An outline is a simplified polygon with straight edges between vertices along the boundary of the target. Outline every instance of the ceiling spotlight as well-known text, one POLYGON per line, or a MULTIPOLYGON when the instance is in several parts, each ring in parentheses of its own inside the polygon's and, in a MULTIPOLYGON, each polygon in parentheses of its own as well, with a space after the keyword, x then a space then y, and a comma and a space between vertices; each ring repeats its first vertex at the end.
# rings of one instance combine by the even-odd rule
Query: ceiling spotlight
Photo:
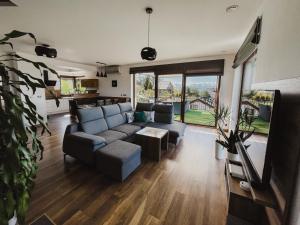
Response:
POLYGON ((236 11, 239 7, 239 5, 232 5, 226 8, 226 12, 229 13, 236 11))

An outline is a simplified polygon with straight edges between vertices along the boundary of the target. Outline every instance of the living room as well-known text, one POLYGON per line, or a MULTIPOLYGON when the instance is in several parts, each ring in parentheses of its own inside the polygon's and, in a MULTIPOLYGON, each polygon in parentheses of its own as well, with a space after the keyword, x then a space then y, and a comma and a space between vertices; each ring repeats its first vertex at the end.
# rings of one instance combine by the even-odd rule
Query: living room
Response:
POLYGON ((134 225, 183 224, 208 225, 219 224, 300 225, 300 173, 299 121, 300 53, 300 2, 296 0, 215 1, 137 1, 77 1, 2 0, 0 4, 0 65, 1 159, 1 181, 0 224, 127 224, 134 225))

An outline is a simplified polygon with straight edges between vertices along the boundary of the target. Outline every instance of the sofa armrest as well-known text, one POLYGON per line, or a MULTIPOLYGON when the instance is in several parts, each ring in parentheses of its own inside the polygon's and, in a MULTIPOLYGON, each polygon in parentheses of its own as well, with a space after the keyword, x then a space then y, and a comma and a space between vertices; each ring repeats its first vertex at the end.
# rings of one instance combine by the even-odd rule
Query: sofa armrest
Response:
POLYGON ((77 152, 82 151, 89 152, 93 152, 98 149, 106 145, 106 140, 103 138, 95 135, 91 135, 83 132, 74 132, 76 133, 69 134, 64 136, 63 145, 63 151, 68 154, 77 152))
POLYGON ((66 127, 65 134, 66 135, 74 133, 79 131, 79 124, 77 123, 73 123, 71 124, 70 124, 66 127))
POLYGON ((75 142, 88 145, 91 146, 96 146, 106 144, 106 140, 103 138, 95 135, 89 134, 82 132, 76 132, 69 135, 66 135, 65 139, 75 142))
POLYGON ((105 145, 106 141, 104 138, 103 138, 99 136, 89 134, 82 132, 77 132, 70 134, 68 138, 85 144, 92 145, 99 145, 104 143, 105 145))

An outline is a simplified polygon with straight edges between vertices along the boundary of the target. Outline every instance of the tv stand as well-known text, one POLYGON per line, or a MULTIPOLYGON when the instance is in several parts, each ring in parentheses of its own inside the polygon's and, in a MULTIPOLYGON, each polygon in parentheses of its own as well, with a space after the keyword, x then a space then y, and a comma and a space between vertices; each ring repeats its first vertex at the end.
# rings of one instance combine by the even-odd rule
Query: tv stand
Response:
POLYGON ((237 178, 232 177, 229 173, 229 169, 228 165, 229 161, 227 158, 225 165, 225 179, 227 194, 228 205, 227 210, 227 218, 226 225, 269 225, 265 210, 265 206, 273 207, 275 206, 273 197, 267 190, 262 192, 256 190, 252 188, 250 192, 247 192, 241 189, 239 184, 241 180, 237 178))

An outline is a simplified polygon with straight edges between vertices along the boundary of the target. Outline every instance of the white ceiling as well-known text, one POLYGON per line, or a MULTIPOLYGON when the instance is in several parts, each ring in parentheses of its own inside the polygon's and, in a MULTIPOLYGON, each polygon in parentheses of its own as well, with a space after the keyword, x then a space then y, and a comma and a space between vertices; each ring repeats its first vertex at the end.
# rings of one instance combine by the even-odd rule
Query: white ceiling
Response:
MULTIPOLYGON (((126 64, 142 62, 139 51, 147 44, 147 16, 143 9, 147 6, 153 7, 154 11, 151 17, 151 34, 150 45, 158 50, 157 60, 164 60, 191 57, 196 57, 235 52, 241 44, 254 20, 262 0, 24 0, 13 0, 19 7, 0 7, 0 35, 15 29, 34 33, 37 37, 39 42, 49 44, 58 49, 58 57, 65 60, 87 64, 94 64, 97 60, 110 64, 126 64), (233 4, 240 4, 239 10, 227 15, 225 8, 233 4)), ((32 51, 33 47, 29 39, 22 39, 17 49, 27 52, 32 51)))

